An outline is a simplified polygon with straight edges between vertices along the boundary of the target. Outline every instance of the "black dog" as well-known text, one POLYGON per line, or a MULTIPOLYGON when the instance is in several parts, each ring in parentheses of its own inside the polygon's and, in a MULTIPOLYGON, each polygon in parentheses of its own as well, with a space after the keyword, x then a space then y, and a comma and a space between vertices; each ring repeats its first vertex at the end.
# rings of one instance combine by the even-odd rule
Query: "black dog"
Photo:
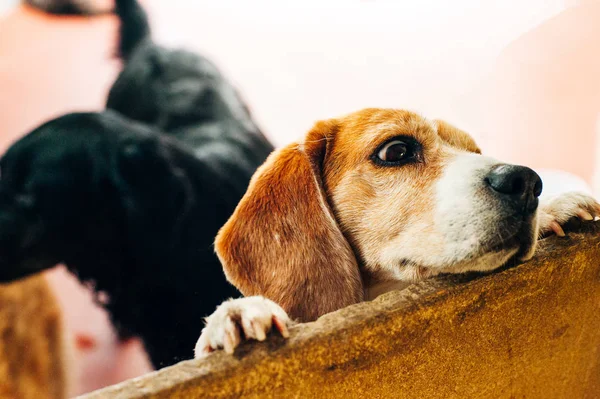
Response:
POLYGON ((106 112, 69 114, 46 123, 15 143, 0 160, 0 281, 11 281, 63 263, 84 282, 90 282, 97 292, 104 292, 109 299, 103 304, 118 327, 142 338, 155 368, 193 357, 193 347, 203 326, 203 317, 209 315, 225 298, 240 295, 226 280, 221 266, 213 250, 214 236, 233 211, 246 189, 251 176, 273 148, 256 126, 234 90, 208 61, 194 54, 162 48, 150 40, 146 15, 134 0, 119 0, 115 8, 122 21, 120 52, 127 63, 110 93, 106 112))

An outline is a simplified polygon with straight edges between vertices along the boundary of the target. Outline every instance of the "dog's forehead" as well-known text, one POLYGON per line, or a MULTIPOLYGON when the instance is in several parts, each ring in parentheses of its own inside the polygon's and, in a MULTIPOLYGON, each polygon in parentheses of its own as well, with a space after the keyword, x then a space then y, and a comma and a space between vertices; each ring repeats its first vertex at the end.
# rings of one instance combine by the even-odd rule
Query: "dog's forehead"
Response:
POLYGON ((383 143, 394 137, 401 136, 412 136, 424 146, 432 145, 438 138, 435 123, 413 112, 403 110, 383 109, 367 109, 346 116, 340 119, 340 129, 336 138, 339 150, 346 153, 353 152, 370 152, 383 143), (353 150, 349 151, 350 146, 353 150))

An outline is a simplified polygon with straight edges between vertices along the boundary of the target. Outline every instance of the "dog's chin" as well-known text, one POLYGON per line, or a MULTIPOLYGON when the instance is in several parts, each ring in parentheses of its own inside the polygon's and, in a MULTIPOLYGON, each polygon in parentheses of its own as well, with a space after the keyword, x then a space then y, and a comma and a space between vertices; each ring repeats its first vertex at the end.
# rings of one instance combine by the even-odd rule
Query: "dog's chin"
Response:
POLYGON ((466 255, 460 259, 455 259, 437 264, 433 263, 428 265, 414 263, 409 260, 403 260, 403 264, 411 266, 411 273, 406 273, 414 280, 418 280, 423 278, 440 274, 458 274, 470 272, 490 272, 506 265, 510 263, 526 261, 532 257, 536 247, 537 239, 534 227, 532 223, 524 223, 516 229, 514 233, 502 238, 485 242, 480 242, 475 251, 466 255))
POLYGON ((470 257, 445 268, 441 273, 489 272, 497 269, 514 262, 522 262, 531 259, 535 251, 537 240, 535 229, 533 223, 524 223, 512 235, 494 242, 483 243, 477 252, 470 257))
POLYGON ((490 248, 494 251, 511 250, 509 249, 518 248, 511 260, 521 261, 526 261, 532 258, 536 248, 537 242, 537 238, 536 223, 535 219, 529 219, 531 220, 524 221, 512 236, 495 245, 497 246, 490 248))
POLYGON ((488 272, 500 268, 514 258, 519 251, 519 247, 514 245, 477 254, 470 259, 440 268, 439 273, 460 274, 470 272, 488 272))

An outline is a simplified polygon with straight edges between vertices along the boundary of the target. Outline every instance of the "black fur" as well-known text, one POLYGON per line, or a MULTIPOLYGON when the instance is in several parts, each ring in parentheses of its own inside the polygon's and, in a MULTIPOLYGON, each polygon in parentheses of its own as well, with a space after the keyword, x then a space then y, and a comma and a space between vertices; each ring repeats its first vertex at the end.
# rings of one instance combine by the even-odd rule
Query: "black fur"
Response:
POLYGON ((155 367, 163 367, 193 356, 193 348, 203 325, 203 317, 209 315, 223 299, 240 294, 227 281, 213 249, 214 236, 231 214, 247 188, 250 177, 273 148, 256 126, 234 90, 207 60, 189 52, 167 49, 155 45, 149 37, 146 16, 134 0, 119 0, 116 5, 124 26, 119 51, 127 61, 109 96, 106 112, 69 114, 45 123, 15 143, 0 160, 0 281, 11 281, 63 263, 84 282, 90 282, 96 291, 106 293, 109 299, 104 305, 119 328, 142 338, 155 367))
POLYGON ((50 14, 65 16, 67 15, 74 16, 89 16, 87 17, 110 14, 113 10, 106 10, 94 9, 88 0, 23 0, 23 2, 33 7, 50 14))
POLYGON ((133 51, 146 41, 150 44, 152 41, 150 34, 150 28, 147 16, 144 10, 137 1, 121 0, 115 0, 115 12, 121 21, 119 29, 119 33, 118 56, 123 60, 128 61, 133 51))

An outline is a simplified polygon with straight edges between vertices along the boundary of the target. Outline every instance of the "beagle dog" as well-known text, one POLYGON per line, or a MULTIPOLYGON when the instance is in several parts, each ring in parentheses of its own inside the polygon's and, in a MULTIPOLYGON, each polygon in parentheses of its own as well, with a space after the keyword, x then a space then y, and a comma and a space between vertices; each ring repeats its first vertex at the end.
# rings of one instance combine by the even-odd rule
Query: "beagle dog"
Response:
POLYGON ((485 272, 499 268, 510 260, 527 261, 534 255, 538 237, 551 232, 564 236, 562 225, 574 216, 588 221, 600 214, 600 204, 586 194, 568 193, 538 205, 543 186, 540 177, 530 168, 507 164, 483 155, 474 140, 466 133, 441 120, 431 121, 413 112, 390 109, 364 109, 341 118, 318 122, 300 143, 295 143, 274 152, 254 175, 247 191, 231 217, 217 235, 215 246, 228 280, 248 297, 224 302, 209 318, 196 347, 196 358, 221 347, 232 353, 243 337, 263 340, 273 325, 286 337, 290 320, 311 321, 322 315, 441 273, 485 272))

